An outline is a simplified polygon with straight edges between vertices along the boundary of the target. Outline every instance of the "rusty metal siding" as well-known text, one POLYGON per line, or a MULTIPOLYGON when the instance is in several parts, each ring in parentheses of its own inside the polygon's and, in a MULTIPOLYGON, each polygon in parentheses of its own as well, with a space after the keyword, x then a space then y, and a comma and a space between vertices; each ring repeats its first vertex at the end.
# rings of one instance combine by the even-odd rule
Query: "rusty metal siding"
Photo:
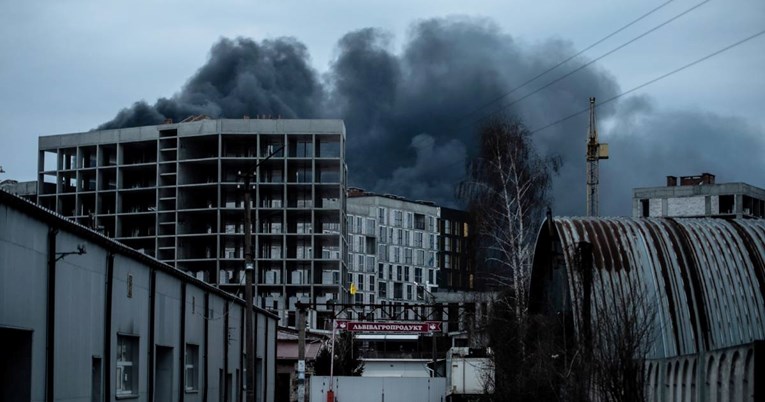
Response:
MULTIPOLYGON (((553 218, 554 235, 539 237, 560 245, 537 245, 537 250, 561 250, 562 256, 545 261, 562 261, 566 272, 568 295, 575 316, 580 316, 583 287, 580 276, 576 271, 576 247, 580 241, 592 243, 593 275, 592 303, 597 307, 634 287, 641 289, 655 309, 657 321, 653 357, 658 358, 693 354, 703 350, 713 350, 765 339, 765 220, 681 219, 657 218, 553 218)), ((534 263, 534 270, 549 270, 534 263)))

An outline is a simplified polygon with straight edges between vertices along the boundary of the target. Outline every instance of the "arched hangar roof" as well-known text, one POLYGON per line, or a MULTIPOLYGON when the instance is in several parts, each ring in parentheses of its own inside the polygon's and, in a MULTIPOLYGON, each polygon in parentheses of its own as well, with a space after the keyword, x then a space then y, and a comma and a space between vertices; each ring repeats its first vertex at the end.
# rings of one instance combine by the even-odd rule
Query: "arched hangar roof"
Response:
POLYGON ((573 317, 580 317, 583 294, 581 270, 578 270, 577 245, 583 241, 592 244, 592 303, 603 302, 609 294, 635 286, 645 292, 645 300, 655 308, 656 332, 652 357, 664 357, 693 354, 703 350, 713 350, 746 343, 765 338, 765 220, 729 220, 708 218, 690 219, 655 218, 557 218, 546 219, 537 240, 531 278, 531 309, 573 313, 573 317))

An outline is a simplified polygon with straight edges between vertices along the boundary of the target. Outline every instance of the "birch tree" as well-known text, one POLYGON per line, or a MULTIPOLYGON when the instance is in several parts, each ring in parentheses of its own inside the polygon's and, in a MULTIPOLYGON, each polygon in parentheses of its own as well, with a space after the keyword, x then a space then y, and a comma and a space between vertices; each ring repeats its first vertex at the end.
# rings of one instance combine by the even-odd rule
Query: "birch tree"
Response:
POLYGON ((559 158, 542 158, 535 151, 529 131, 516 119, 495 118, 481 126, 479 153, 468 165, 468 178, 458 186, 458 196, 466 202, 475 223, 478 248, 476 257, 478 282, 512 290, 510 295, 516 318, 520 323, 525 317, 527 310, 527 291, 530 274, 533 246, 540 222, 549 203, 548 194, 552 176, 559 168, 559 158))
POLYGON ((467 179, 458 186, 458 196, 465 201, 473 222, 472 241, 478 288, 494 288, 500 296, 496 299, 485 329, 494 353, 493 367, 494 375, 487 379, 485 387, 494 391, 492 400, 540 400, 535 398, 554 395, 554 388, 551 384, 555 372, 547 367, 551 354, 550 349, 538 339, 530 339, 528 329, 537 327, 528 316, 528 291, 534 242, 549 202, 548 193, 552 176, 559 169, 559 160, 555 158, 543 158, 536 152, 530 133, 517 119, 496 118, 481 126, 478 155, 468 164, 467 179))

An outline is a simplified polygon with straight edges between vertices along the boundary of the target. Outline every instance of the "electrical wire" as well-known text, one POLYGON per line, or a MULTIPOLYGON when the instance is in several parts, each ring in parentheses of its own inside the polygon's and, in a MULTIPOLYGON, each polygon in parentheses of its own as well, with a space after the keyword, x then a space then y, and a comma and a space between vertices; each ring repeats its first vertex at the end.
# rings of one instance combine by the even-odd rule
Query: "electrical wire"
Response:
MULTIPOLYGON (((636 91, 666 78, 707 60, 743 44, 760 36, 765 35, 765 29, 711 53, 664 74, 647 81, 619 94, 598 102, 599 105, 607 104, 636 91)), ((563 117, 550 123, 529 131, 531 135, 552 127, 565 121, 589 111, 589 106, 563 117)), ((466 162, 463 160, 459 160, 442 166, 444 168, 449 167, 466 162)))
MULTIPOLYGON (((619 94, 598 102, 599 105, 606 104, 636 91, 666 78, 718 55, 765 34, 765 30, 763 30, 722 48, 716 51, 682 66, 676 69, 645 82, 619 94)), ((590 107, 587 107, 548 124, 530 131, 533 134, 558 124, 588 111, 590 107)))
POLYGON ((475 123, 494 115, 504 109, 506 109, 555 84, 588 67, 598 61, 608 56, 639 40, 678 19, 697 9, 712 0, 705 0, 663 22, 658 25, 597 57, 578 67, 523 96, 506 104, 501 105, 493 111, 470 122, 475 123))
POLYGON ((470 112, 455 120, 455 122, 469 117, 503 99, 520 89, 553 71, 570 61, 621 32, 633 25, 649 16, 673 2, 675 0, 669 0, 647 12, 618 29, 593 43, 571 56, 559 62, 555 65, 532 77, 505 93, 487 102, 470 112))
MULTIPOLYGON (((521 88, 552 71, 571 60, 610 38, 667 5, 674 0, 670 0, 653 9, 615 31, 607 35, 589 46, 525 82, 517 87, 474 110, 454 120, 454 124, 450 131, 456 131, 457 128, 480 122, 492 116, 496 115, 500 112, 565 79, 604 58, 639 40, 697 9, 712 0, 705 0, 691 7, 620 45, 616 47, 580 66, 550 81, 538 88, 507 104, 503 104, 489 112, 471 120, 466 120, 466 118, 500 101, 521 88)), ((421 142, 413 141, 409 144, 414 147, 426 143, 423 136, 421 142)))

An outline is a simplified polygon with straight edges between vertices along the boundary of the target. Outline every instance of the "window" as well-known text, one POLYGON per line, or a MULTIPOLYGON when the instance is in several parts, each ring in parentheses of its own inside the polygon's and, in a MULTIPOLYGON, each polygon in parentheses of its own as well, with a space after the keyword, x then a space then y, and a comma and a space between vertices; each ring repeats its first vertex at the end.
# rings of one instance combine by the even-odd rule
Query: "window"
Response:
POLYGON ((371 219, 367 218, 365 224, 365 229, 364 234, 366 235, 373 236, 375 233, 375 228, 376 224, 374 219, 371 219))
POLYGON ((364 289, 364 276, 360 274, 358 274, 357 279, 357 288, 359 291, 363 291, 364 289))
POLYGON ((356 220, 356 232, 359 233, 363 233, 363 220, 361 217, 357 217, 356 220))
POLYGON ((431 234, 430 236, 429 234, 429 248, 434 250, 436 249, 435 242, 435 236, 431 234))
POLYGON ((425 228, 425 216, 422 214, 414 214, 414 228, 420 230, 424 230, 425 228))
POLYGON ((411 300, 412 298, 412 286, 410 285, 406 285, 406 298, 407 300, 411 300))
POLYGON ((404 232, 404 245, 406 246, 410 246, 410 231, 406 230, 404 232))
POLYGON ((423 246, 423 233, 421 232, 415 232, 414 241, 414 246, 420 248, 423 246))
POLYGON ((425 252, 422 250, 417 250, 416 253, 416 259, 415 264, 418 265, 425 265, 425 252))
POLYGON ((414 281, 418 283, 422 283, 422 268, 419 268, 415 267, 414 272, 414 281))
POLYGON ((410 212, 408 212, 406 218, 406 227, 410 229, 413 228, 413 214, 410 212))
POLYGON ((381 279, 385 279, 385 275, 384 266, 383 264, 378 264, 378 277, 381 279))
POLYGON ((434 267, 435 259, 435 253, 431 252, 428 255, 428 261, 427 266, 432 267, 434 267))
POLYGON ((116 392, 117 396, 138 396, 138 342, 139 338, 135 336, 117 335, 117 340, 116 377, 116 392))
POLYGON ((403 215, 402 211, 394 210, 394 226, 399 227, 403 226, 402 225, 402 215, 403 215))
POLYGON ((393 298, 398 299, 402 299, 403 297, 403 284, 401 283, 394 283, 394 286, 393 293, 394 291, 393 298))
POLYGON ((409 248, 407 248, 404 250, 405 254, 405 261, 403 261, 407 264, 412 264, 413 250, 409 248))
POLYGON ((369 275, 368 278, 369 287, 369 291, 374 292, 375 290, 375 279, 374 275, 369 275))
POLYGON ((380 207, 379 209, 378 207, 378 220, 382 226, 383 223, 384 224, 386 224, 386 212, 385 208, 380 207))
POLYGON ((186 391, 197 391, 199 384, 199 349, 198 345, 190 344, 186 344, 185 361, 185 386, 186 391))
POLYGON ((400 262, 400 248, 398 247, 394 247, 394 261, 392 261, 397 263, 400 262))
POLYGON ((428 216, 428 231, 432 232, 435 231, 435 218, 431 216, 428 216))
POLYGON ((396 244, 401 245, 403 237, 402 239, 403 230, 401 229, 397 229, 396 232, 396 244))
POLYGON ((387 296, 387 283, 385 282, 380 281, 378 284, 378 294, 380 298, 386 298, 387 296))
POLYGON ((410 267, 406 266, 404 268, 404 281, 409 282, 410 280, 410 267))
POLYGON ((387 239, 386 234, 386 228, 384 227, 380 227, 379 232, 379 236, 380 242, 386 242, 387 239))
POLYGON ((364 269, 364 263, 365 259, 363 255, 358 255, 357 258, 358 258, 357 261, 358 261, 356 269, 360 271, 363 271, 364 269))
POLYGON ((396 280, 398 281, 402 281, 402 268, 399 264, 399 266, 396 266, 396 280))

